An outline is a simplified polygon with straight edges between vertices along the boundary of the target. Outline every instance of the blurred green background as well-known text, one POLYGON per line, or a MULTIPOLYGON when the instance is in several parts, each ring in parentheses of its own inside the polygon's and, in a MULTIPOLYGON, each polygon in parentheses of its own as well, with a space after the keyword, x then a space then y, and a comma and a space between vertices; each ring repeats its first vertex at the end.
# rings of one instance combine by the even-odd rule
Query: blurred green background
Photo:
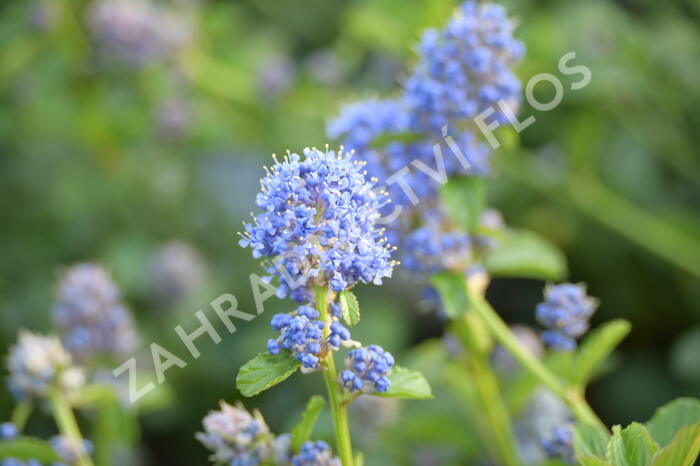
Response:
MULTIPOLYGON (((4 354, 19 328, 51 331, 50 307, 60 267, 82 261, 99 261, 113 272, 140 324, 144 342, 156 341, 184 358, 187 354, 171 328, 180 323, 195 329, 194 311, 202 309, 215 319, 207 303, 222 293, 235 293, 242 309, 254 309, 247 275, 262 269, 237 243, 237 232, 252 210, 262 168, 272 154, 326 143, 324 124, 345 103, 362 97, 391 95, 415 58, 412 49, 423 28, 443 24, 457 2, 450 0, 312 0, 174 1, 166 5, 189 19, 191 34, 185 43, 162 58, 138 67, 126 67, 100 57, 87 18, 90 0, 14 0, 0 4, 0 344, 4 354), (202 256, 199 274, 183 272, 184 297, 164 304, 156 275, 159 248, 171 241, 187 242, 202 256)), ((520 116, 535 115, 538 121, 521 134, 521 149, 496 153, 489 194, 489 204, 501 210, 510 226, 534 229, 559 245, 569 257, 572 282, 584 281, 603 303, 593 322, 622 317, 632 321, 634 331, 622 345, 615 370, 592 385, 588 398, 608 424, 648 419, 655 407, 679 395, 700 396, 700 62, 700 0, 656 2, 651 0, 525 0, 503 2, 520 22, 516 35, 525 41, 529 53, 517 71, 524 82, 541 71, 556 74, 559 57, 570 51, 593 72, 590 86, 578 91, 567 90, 562 104, 548 113, 523 106, 520 116)), ((141 451, 144 464, 205 465, 207 452, 192 438, 203 416, 222 399, 237 400, 234 381, 239 366, 262 349, 271 333, 268 323, 274 312, 287 310, 290 304, 271 298, 262 317, 245 324, 218 346, 201 338, 202 357, 182 370, 173 367, 167 374, 174 405, 143 415, 141 451)), ((357 332, 399 354, 442 331, 436 316, 421 312, 400 276, 381 288, 359 290, 364 313, 357 332)), ((321 390, 321 376, 296 376, 245 405, 260 408, 275 432, 282 432, 295 423, 308 395, 321 390)), ((508 321, 534 324, 533 311, 544 283, 530 280, 500 280, 491 284, 489 299, 508 321)), ((433 464, 410 449, 424 433, 407 421, 377 447, 392 461, 433 464)), ((12 401, 5 391, 0 397, 1 420, 9 417, 12 401)), ((474 440, 454 428, 450 441, 468 443, 474 440)), ((33 418, 30 429, 50 433, 51 426, 33 418)), ((546 101, 547 86, 540 86, 537 95, 546 101)))

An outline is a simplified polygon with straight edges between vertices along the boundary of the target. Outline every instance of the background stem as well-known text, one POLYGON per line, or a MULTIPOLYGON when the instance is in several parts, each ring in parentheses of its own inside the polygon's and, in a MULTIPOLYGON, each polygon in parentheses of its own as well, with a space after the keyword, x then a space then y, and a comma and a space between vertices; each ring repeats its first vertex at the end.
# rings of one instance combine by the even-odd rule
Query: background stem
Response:
MULTIPOLYGON (((83 438, 80 431, 72 410, 62 394, 57 390, 53 390, 50 394, 50 401, 56 423, 61 434, 76 442, 82 447, 83 443, 83 438)), ((82 450, 77 466, 94 466, 88 454, 85 454, 84 450, 82 450)))
MULTIPOLYGON (((333 350, 332 349, 329 353, 325 362, 326 368, 323 372, 330 403, 336 441, 337 452, 343 466, 353 466, 353 458, 347 411, 347 404, 343 403, 343 399, 336 373, 333 350)), ((330 332, 330 320, 328 314, 328 289, 319 286, 316 290, 316 302, 317 308, 320 314, 320 319, 325 323, 324 336, 327 337, 330 332)))

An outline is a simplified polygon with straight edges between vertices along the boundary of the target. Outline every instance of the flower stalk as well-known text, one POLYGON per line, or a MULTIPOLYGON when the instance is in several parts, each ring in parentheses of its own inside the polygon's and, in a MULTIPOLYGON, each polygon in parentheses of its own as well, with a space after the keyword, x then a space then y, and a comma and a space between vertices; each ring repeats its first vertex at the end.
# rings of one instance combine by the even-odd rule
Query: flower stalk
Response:
MULTIPOLYGON (((330 404, 336 442, 336 446, 339 458, 344 466, 353 466, 353 456, 348 421, 348 403, 344 402, 339 383, 335 366, 333 351, 329 351, 325 360, 325 369, 323 373, 330 404)), ((320 320, 326 324, 323 331, 325 338, 330 334, 330 324, 331 320, 328 314, 328 289, 324 287, 316 287, 316 303, 317 309, 320 315, 320 320)))
MULTIPOLYGON (((48 396, 55 420, 61 434, 73 441, 78 445, 83 445, 83 438, 72 410, 68 402, 58 389, 53 389, 48 396)), ((81 448, 80 457, 75 466, 93 466, 92 461, 87 453, 81 448)))

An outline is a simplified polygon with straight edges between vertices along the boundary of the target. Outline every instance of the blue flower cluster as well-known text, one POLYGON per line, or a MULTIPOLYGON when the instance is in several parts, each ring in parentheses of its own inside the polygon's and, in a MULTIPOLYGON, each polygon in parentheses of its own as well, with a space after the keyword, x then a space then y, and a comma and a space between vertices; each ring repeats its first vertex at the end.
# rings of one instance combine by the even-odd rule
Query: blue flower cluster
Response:
POLYGON ((168 58, 176 48, 188 41, 191 35, 191 25, 185 16, 174 10, 167 9, 147 0, 99 0, 90 4, 87 14, 87 25, 99 58, 106 62, 112 61, 135 68, 141 67, 168 58))
POLYGON ((278 339, 269 339, 267 347, 270 354, 278 354, 282 348, 291 351, 295 358, 301 362, 305 368, 317 368, 321 357, 331 350, 337 350, 342 342, 350 339, 350 331, 338 321, 331 319, 329 334, 325 338, 323 333, 326 323, 319 320, 320 315, 316 309, 308 305, 302 305, 292 314, 278 314, 273 317, 271 324, 274 330, 282 332, 278 339))
POLYGON ((136 331, 130 311, 123 305, 118 287, 103 268, 95 264, 83 263, 74 266, 65 271, 60 280, 57 299, 53 309, 53 318, 61 332, 64 345, 79 361, 90 362, 101 357, 122 357, 135 349, 137 341, 136 331))
POLYGON ((562 425, 555 428, 550 437, 542 440, 541 445, 546 454, 550 458, 560 459, 571 464, 577 464, 574 458, 573 443, 573 433, 570 425, 562 425))
POLYGON ((444 223, 426 222, 425 224, 415 229, 406 236, 402 246, 401 262, 405 269, 411 272, 420 279, 445 270, 457 272, 466 273, 472 261, 472 241, 469 235, 458 229, 450 227, 444 223))
POLYGON ((373 190, 373 181, 366 178, 362 162, 351 160, 351 155, 306 148, 303 157, 293 153, 288 154, 282 162, 277 161, 261 181, 262 189, 256 200, 258 206, 263 212, 256 216, 253 222, 245 224, 245 232, 240 242, 241 246, 252 248, 254 257, 266 257, 272 260, 266 267, 270 279, 275 276, 279 279, 278 297, 289 295, 298 302, 312 302, 314 286, 326 286, 337 292, 344 291, 359 282, 380 284, 383 278, 391 276, 395 263, 390 258, 390 247, 377 223, 380 217, 379 211, 387 201, 386 194, 373 190))
POLYGON ((419 62, 405 85, 406 102, 410 109, 411 125, 418 130, 440 132, 443 126, 472 118, 488 108, 493 108, 495 118, 505 122, 506 117, 496 103, 503 100, 515 114, 520 101, 521 84, 511 69, 524 55, 524 44, 512 36, 514 24, 508 17, 504 8, 495 4, 467 1, 460 7, 444 29, 426 31, 419 46, 419 62))
POLYGON ((299 454, 295 455, 291 460, 292 466, 342 466, 339 458, 333 456, 330 446, 326 442, 320 441, 308 441, 301 445, 299 454))
POLYGON ((19 342, 11 348, 7 362, 10 375, 8 380, 10 390, 16 399, 45 398, 49 393, 50 389, 57 388, 69 399, 74 399, 79 393, 85 382, 85 377, 82 370, 72 365, 71 355, 63 346, 58 338, 52 337, 46 337, 23 331, 19 333, 19 342))
POLYGON ((545 301, 536 306, 536 318, 543 325, 549 329, 543 333, 543 340, 545 344, 557 350, 564 351, 570 351, 576 348, 576 339, 585 333, 589 327, 589 320, 599 304, 597 299, 587 296, 585 285, 565 283, 557 285, 548 285, 545 290, 545 301))
POLYGON ((340 374, 340 379, 343 386, 351 392, 356 392, 363 390, 370 392, 386 392, 390 385, 390 381, 388 377, 394 364, 394 360, 393 356, 378 345, 370 345, 369 347, 356 349, 349 352, 345 361, 346 370, 343 370, 340 374))
MULTIPOLYGON (((0 440, 11 440, 16 438, 19 434, 19 430, 15 424, 8 422, 0 424, 0 440)), ((39 461, 32 459, 25 461, 13 458, 5 458, 0 461, 0 466, 42 466, 39 461)))
POLYGON ((196 433, 196 438, 208 449, 212 452, 210 459, 217 464, 225 464, 233 466, 254 466, 274 458, 273 437, 260 413, 256 411, 251 415, 241 404, 232 406, 222 401, 220 403, 221 411, 211 411, 203 420, 204 432, 196 433))

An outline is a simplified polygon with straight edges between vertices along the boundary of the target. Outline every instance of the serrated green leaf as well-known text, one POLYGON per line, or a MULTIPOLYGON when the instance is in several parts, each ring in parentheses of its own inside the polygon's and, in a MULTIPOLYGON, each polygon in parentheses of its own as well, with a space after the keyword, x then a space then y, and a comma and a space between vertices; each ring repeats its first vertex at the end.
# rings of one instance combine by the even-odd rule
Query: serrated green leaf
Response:
POLYGON ((498 277, 515 277, 534 278, 555 281, 565 278, 568 272, 565 256, 556 246, 536 233, 523 230, 512 231, 498 246, 484 256, 484 265, 491 275, 498 277))
POLYGON ((585 339, 576 353, 574 365, 575 370, 571 371, 571 382, 575 385, 585 385, 591 378, 594 374, 597 368, 602 364, 615 348, 627 335, 631 329, 630 323, 624 320, 618 319, 604 324, 590 333, 585 339))
POLYGON ((359 303, 356 296, 350 291, 344 291, 339 294, 339 300, 341 307, 344 321, 350 326, 356 325, 360 320, 360 314, 359 303))
POLYGON ((325 404, 325 399, 321 396, 316 395, 311 397, 308 402, 299 424, 294 427, 291 433, 291 444, 293 452, 298 452, 302 444, 310 438, 313 428, 325 404))
POLYGON ((622 431, 619 426, 614 426, 613 435, 608 446, 608 458, 616 466, 650 466, 654 455, 659 448, 658 444, 653 440, 644 426, 638 423, 632 423, 622 431))
POLYGON ((693 424, 680 429, 671 442, 665 447, 657 452, 653 460, 653 466, 693 466, 700 453, 700 424, 693 424))
POLYGON ((653 417, 646 423, 646 427, 654 440, 662 447, 668 445, 675 436, 677 431, 686 426, 698 423, 700 423, 700 400, 689 398, 679 398, 657 409, 653 417))
POLYGON ((606 454, 606 449, 610 436, 608 433, 599 428, 586 424, 579 423, 574 426, 573 438, 574 450, 577 457, 594 457, 605 458, 606 454))
POLYGON ((480 178, 464 176, 450 178, 447 183, 442 186, 440 192, 440 197, 447 212, 454 223, 468 233, 473 232, 479 224, 485 204, 485 196, 484 181, 480 178))
POLYGON ((467 310, 469 303, 468 291, 464 275, 455 273, 445 272, 432 276, 431 281, 432 286, 437 290, 440 296, 443 306, 448 317, 454 320, 462 316, 467 310))
POLYGON ((429 383, 421 373, 399 366, 395 366, 389 378, 391 383, 387 392, 374 394, 383 397, 394 397, 412 399, 425 399, 432 398, 432 392, 429 383))
POLYGON ((49 443, 43 440, 31 437, 18 437, 11 440, 6 440, 0 441, 0 458, 14 458, 20 460, 27 460, 34 459, 43 463, 60 462, 60 458, 49 443))
POLYGON ((283 381, 295 372, 300 367, 301 363, 292 357, 288 351, 283 351, 278 354, 274 355, 267 353, 260 353, 241 367, 237 376, 236 381, 237 388, 243 396, 251 397, 283 381))

